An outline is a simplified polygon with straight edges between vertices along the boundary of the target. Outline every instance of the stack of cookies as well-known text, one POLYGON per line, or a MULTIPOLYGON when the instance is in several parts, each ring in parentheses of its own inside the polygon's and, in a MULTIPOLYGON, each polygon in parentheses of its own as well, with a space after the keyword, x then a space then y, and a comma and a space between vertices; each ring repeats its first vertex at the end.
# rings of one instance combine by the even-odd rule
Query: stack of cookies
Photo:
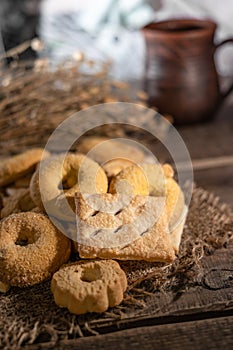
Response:
POLYGON ((141 150, 131 145, 124 145, 118 140, 108 141, 108 153, 97 146, 107 140, 102 138, 90 137, 83 140, 77 147, 77 152, 63 154, 54 154, 38 149, 27 151, 22 154, 3 160, 0 166, 1 206, 0 241, 0 289, 6 292, 9 286, 23 287, 38 283, 52 277, 51 288, 55 302, 62 307, 67 307, 72 313, 79 314, 89 312, 103 312, 108 308, 119 304, 123 299, 123 294, 127 287, 127 280, 124 272, 115 260, 139 260, 168 263, 174 260, 178 251, 187 211, 182 190, 174 179, 174 173, 170 165, 150 164, 145 162, 145 156, 141 150), (80 259, 73 263, 68 263, 71 253, 78 253, 80 259))

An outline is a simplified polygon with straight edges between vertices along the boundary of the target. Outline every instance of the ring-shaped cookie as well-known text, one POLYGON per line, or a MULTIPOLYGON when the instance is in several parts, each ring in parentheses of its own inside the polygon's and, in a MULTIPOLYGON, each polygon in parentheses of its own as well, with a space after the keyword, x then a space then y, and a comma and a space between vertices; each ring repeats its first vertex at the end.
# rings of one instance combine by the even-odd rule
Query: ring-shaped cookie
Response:
POLYGON ((8 284, 12 286, 20 286, 20 287, 32 285, 43 281, 48 278, 64 264, 69 259, 71 247, 70 240, 59 231, 45 215, 31 212, 14 214, 1 221, 0 226, 0 281, 8 284))
POLYGON ((75 208, 74 201, 74 196, 75 192, 79 192, 80 188, 86 193, 106 193, 108 188, 108 179, 103 169, 94 161, 81 154, 67 153, 66 157, 63 154, 52 156, 48 159, 44 160, 40 167, 36 171, 33 176, 30 185, 30 190, 31 196, 36 205, 41 208, 45 207, 48 214, 63 220, 73 221, 75 216, 74 212, 75 208))

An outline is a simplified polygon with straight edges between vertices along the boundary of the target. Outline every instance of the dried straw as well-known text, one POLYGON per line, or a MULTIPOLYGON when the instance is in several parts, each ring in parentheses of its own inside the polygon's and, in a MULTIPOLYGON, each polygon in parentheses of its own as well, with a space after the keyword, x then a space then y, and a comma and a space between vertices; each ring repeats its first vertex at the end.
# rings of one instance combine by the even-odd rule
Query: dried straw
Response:
MULTIPOLYGON (((98 65, 83 58, 79 61, 66 61, 63 65, 51 70, 46 60, 41 61, 22 63, 18 61, 14 61, 9 67, 0 71, 0 128, 1 132, 0 145, 0 155, 4 155, 13 153, 17 153, 25 148, 32 146, 44 146, 49 136, 54 130, 63 120, 82 109, 98 104, 102 103, 122 101, 123 102, 136 102, 143 104, 142 100, 147 97, 144 93, 131 88, 125 83, 110 80, 108 76, 109 65, 107 63, 98 65), (83 73, 85 66, 95 70, 98 73, 88 74, 83 73)), ((95 130, 95 133, 117 133, 117 136, 123 136, 125 131, 113 129, 103 128, 100 130, 95 130)))

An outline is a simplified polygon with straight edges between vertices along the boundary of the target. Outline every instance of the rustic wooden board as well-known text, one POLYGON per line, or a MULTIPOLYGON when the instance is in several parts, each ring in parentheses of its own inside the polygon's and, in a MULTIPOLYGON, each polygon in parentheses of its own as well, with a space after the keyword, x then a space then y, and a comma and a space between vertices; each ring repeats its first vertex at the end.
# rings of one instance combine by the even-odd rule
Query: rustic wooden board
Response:
POLYGON ((228 204, 233 208, 233 166, 224 166, 226 167, 221 167, 214 169, 199 170, 194 172, 194 179, 196 183, 200 186, 213 193, 220 197, 220 200, 228 204))
MULTIPOLYGON (((201 123, 188 126, 178 127, 178 130, 183 138, 190 153, 192 158, 196 159, 200 158, 213 157, 227 155, 233 155, 233 92, 231 94, 219 110, 215 117, 215 119, 209 122, 205 123, 201 123)), ((232 76, 228 84, 229 85, 232 81, 232 76)))
MULTIPOLYGON (((192 159, 209 158, 219 157, 229 155, 233 155, 233 95, 232 93, 228 101, 219 111, 214 121, 208 123, 182 127, 178 128, 179 131, 190 153, 192 159)), ((227 166, 223 167, 218 167, 214 169, 199 170, 194 172, 194 178, 196 183, 206 189, 213 192, 221 198, 221 200, 229 204, 233 207, 233 166, 227 166)))
POLYGON ((164 294, 160 293, 148 298, 146 307, 138 311, 137 316, 115 320, 110 318, 103 322, 96 321, 90 322, 85 331, 85 337, 78 339, 62 341, 58 344, 52 343, 42 343, 33 345, 30 349, 50 349, 54 348, 71 349, 125 349, 134 347, 138 348, 143 346, 143 349, 186 349, 189 345, 193 349, 221 349, 223 345, 229 350, 233 340, 233 264, 233 245, 227 249, 217 250, 214 254, 203 259, 202 264, 203 270, 200 274, 193 282, 193 286, 187 286, 187 289, 176 293, 170 293, 164 294), (93 338, 93 334, 98 334, 94 337, 93 338))
POLYGON ((222 315, 226 312, 233 311, 233 245, 228 249, 217 250, 214 254, 203 259, 202 263, 203 269, 202 273, 193 281, 193 285, 173 293, 159 293, 147 298, 147 305, 138 311, 137 315, 130 318, 130 315, 120 320, 111 319, 107 321, 97 322, 99 321, 90 322, 91 329, 100 333, 105 333, 115 331, 120 328, 122 329, 139 326, 155 324, 162 324, 168 322, 172 319, 173 321, 181 319, 184 320, 191 320, 203 317, 209 317, 209 315, 216 314, 222 315))
MULTIPOLYGON (((77 340, 63 341, 60 344, 56 345, 56 349, 68 349, 79 350, 83 349, 87 350, 106 349, 119 350, 128 348, 129 349, 158 350, 162 349, 166 350, 191 349, 203 350, 210 349, 214 350, 225 349, 231 349, 233 346, 233 316, 228 317, 224 317, 201 320, 145 327, 140 327, 136 329, 130 329, 104 335, 78 339, 77 340)), ((54 349, 54 344, 39 345, 41 346, 33 345, 31 349, 54 349)))
MULTIPOLYGON (((233 112, 233 98, 231 104, 225 105, 219 112, 215 120, 208 123, 185 126, 177 128, 184 141, 189 152, 192 160, 197 160, 212 159, 214 163, 214 158, 229 156, 233 156, 233 120, 232 116, 233 112)), ((221 197, 221 200, 229 204, 233 207, 233 164, 224 166, 217 166, 216 168, 196 169, 194 172, 194 179, 197 184, 207 190, 212 192, 221 197)), ((147 145, 159 160, 163 162, 172 160, 168 152, 162 144, 155 142, 147 145)))

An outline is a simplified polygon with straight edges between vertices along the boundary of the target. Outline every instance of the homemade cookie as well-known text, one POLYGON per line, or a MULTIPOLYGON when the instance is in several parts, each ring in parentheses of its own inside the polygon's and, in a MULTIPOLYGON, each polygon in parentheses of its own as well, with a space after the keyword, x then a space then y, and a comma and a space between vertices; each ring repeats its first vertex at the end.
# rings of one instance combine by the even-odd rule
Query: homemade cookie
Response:
POLYGON ((30 183, 32 175, 33 175, 33 172, 32 172, 28 174, 27 174, 24 176, 16 180, 13 185, 16 188, 29 188, 30 183))
POLYGON ((3 207, 1 211, 1 218, 7 217, 8 216, 13 213, 16 213, 29 211, 35 207, 35 205, 30 196, 30 192, 29 189, 21 188, 23 189, 17 189, 12 195, 8 197, 4 197, 3 202, 3 207))
MULTIPOLYGON (((170 262, 174 260, 175 254, 168 227, 165 205, 165 199, 163 198, 140 196, 133 197, 129 205, 125 206, 124 200, 121 209, 112 213, 105 213, 96 211, 96 206, 94 202, 90 206, 80 193, 76 195, 77 218, 77 237, 74 246, 81 258, 94 258, 130 260, 141 260, 161 262, 170 262)), ((99 195, 104 202, 108 201, 108 197, 112 196, 109 203, 117 201, 117 195, 104 194, 106 195, 99 195)))
POLYGON ((69 259, 71 248, 70 240, 57 229, 45 215, 31 212, 21 213, 11 215, 0 222, 0 281, 9 285, 22 287, 36 284, 47 279, 65 263, 69 259))
POLYGON ((54 298, 56 304, 61 307, 66 307, 71 313, 78 314, 83 314, 89 312, 94 312, 101 313, 105 311, 110 307, 120 304, 123 299, 123 294, 127 287, 127 280, 124 272, 116 261, 110 260, 98 260, 94 261, 81 261, 66 265, 54 274, 51 283, 51 288, 54 298))
POLYGON ((109 188, 109 193, 116 193, 120 187, 122 193, 129 193, 132 191, 133 195, 157 196, 165 194, 165 179, 168 175, 169 179, 173 175, 173 171, 171 167, 167 164, 162 166, 159 164, 147 164, 143 163, 139 165, 135 165, 128 167, 124 169, 111 180, 109 188))
POLYGON ((122 170, 119 174, 112 178, 109 188, 109 193, 115 193, 119 190, 124 193, 129 193, 132 191, 134 195, 166 196, 167 219, 169 223, 170 230, 173 230, 178 223, 179 225, 179 220, 184 209, 185 202, 183 193, 176 181, 172 178, 174 174, 172 167, 168 164, 164 164, 162 167, 158 164, 143 164, 132 166, 122 170))
POLYGON ((180 223, 180 219, 182 221, 183 217, 182 215, 184 211, 185 203, 184 194, 175 180, 171 178, 166 178, 165 182, 166 198, 166 203, 167 217, 169 224, 169 230, 171 231, 180 223))
MULTIPOLYGON (((151 197, 139 196, 131 198, 124 195, 117 195, 106 194, 102 195, 97 195, 94 197, 85 199, 81 197, 77 204, 77 212, 81 214, 77 214, 77 230, 78 234, 76 240, 80 243, 90 246, 102 248, 122 247, 132 242, 143 235, 159 218, 162 210, 162 206, 165 202, 164 199, 151 197), (88 205, 89 199, 91 199, 90 203, 88 205), (91 204, 91 207, 87 207, 91 204)), ((76 195, 80 197, 83 195, 76 195)))
POLYGON ((145 157, 144 153, 138 147, 134 147, 132 143, 123 142, 121 139, 110 139, 103 137, 89 136, 80 141, 77 147, 78 152, 85 154, 88 154, 88 156, 102 165, 106 162, 116 158, 123 158, 130 161, 134 163, 139 163, 143 161, 145 157))
POLYGON ((36 207, 37 206, 42 212, 46 212, 45 211, 42 201, 40 192, 39 177, 39 167, 38 167, 32 176, 30 182, 29 191, 30 189, 30 195, 36 207))
POLYGON ((122 170, 130 166, 134 165, 135 164, 131 161, 127 159, 121 158, 117 158, 109 161, 102 165, 102 166, 106 173, 109 179, 116 175, 122 170))
POLYGON ((8 184, 13 182, 19 178, 32 171, 35 166, 41 159, 43 154, 44 157, 49 156, 49 153, 41 148, 34 148, 19 154, 3 160, 0 164, 0 186, 4 186, 8 184))
POLYGON ((30 187, 30 193, 35 205, 44 210, 44 205, 46 206, 46 210, 52 215, 61 219, 70 221, 75 219, 75 213, 74 196, 75 192, 83 191, 86 193, 103 193, 107 192, 108 186, 108 182, 107 177, 103 169, 94 161, 81 154, 67 153, 66 156, 63 154, 52 156, 50 158, 43 161, 42 166, 38 167, 31 180, 30 187))

